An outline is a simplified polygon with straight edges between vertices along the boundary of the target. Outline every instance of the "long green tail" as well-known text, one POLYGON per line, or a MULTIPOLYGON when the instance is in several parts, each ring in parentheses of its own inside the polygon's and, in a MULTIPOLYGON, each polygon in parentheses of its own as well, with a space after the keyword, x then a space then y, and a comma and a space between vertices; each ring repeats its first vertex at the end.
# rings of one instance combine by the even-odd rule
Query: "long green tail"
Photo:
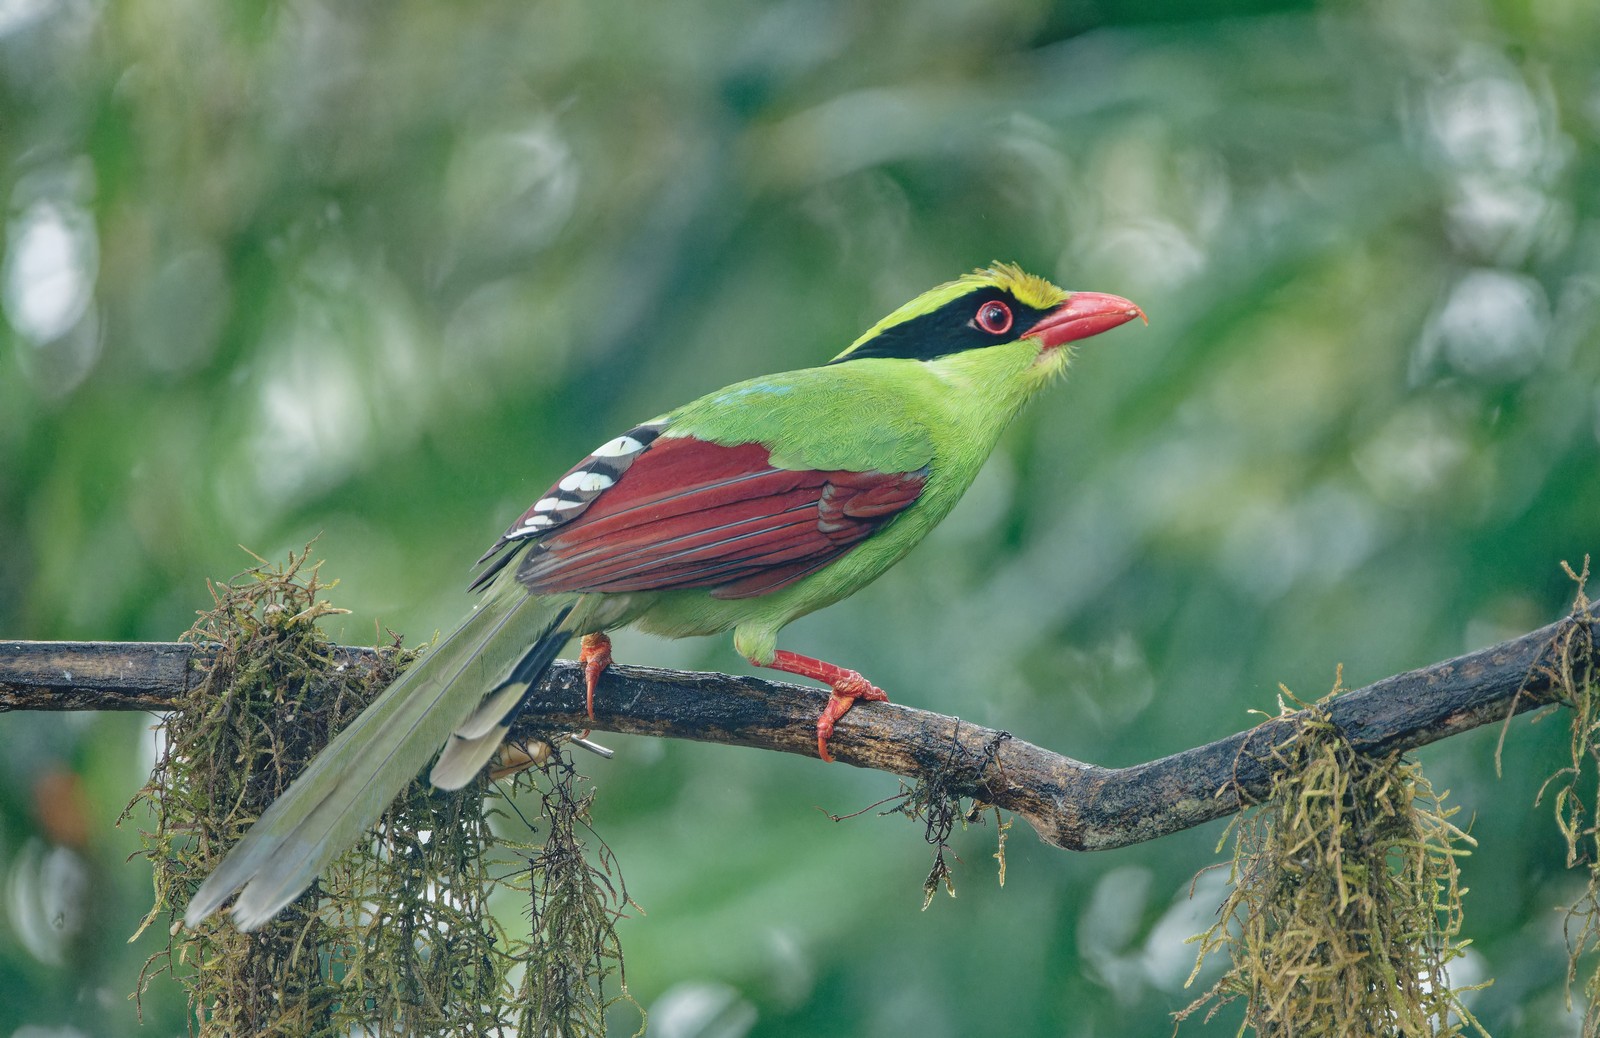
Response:
POLYGON ((521 696, 504 697, 506 681, 533 682, 573 632, 567 621, 574 604, 572 596, 532 596, 510 581, 492 588, 475 612, 463 625, 406 671, 324 749, 259 819, 197 891, 184 916, 191 928, 218 909, 235 890, 241 891, 230 915, 237 928, 248 931, 266 922, 306 889, 336 856, 354 843, 448 740, 451 744, 454 786, 465 783, 497 747, 485 743, 500 727, 498 714, 490 725, 475 723, 476 740, 450 737, 470 719, 478 720, 487 699, 502 699, 505 711, 516 708, 521 696))

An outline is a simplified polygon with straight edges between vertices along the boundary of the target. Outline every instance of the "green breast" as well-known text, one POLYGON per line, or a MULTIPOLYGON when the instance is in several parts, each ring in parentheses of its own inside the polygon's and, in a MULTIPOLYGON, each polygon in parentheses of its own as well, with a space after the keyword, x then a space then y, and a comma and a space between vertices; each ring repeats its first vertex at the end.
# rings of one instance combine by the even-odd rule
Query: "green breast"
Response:
POLYGON ((977 360, 963 355, 932 363, 891 359, 867 359, 759 378, 722 389, 665 416, 671 425, 665 436, 690 435, 728 446, 759 441, 771 451, 773 464, 784 468, 895 472, 928 469, 928 480, 918 501, 827 567, 771 595, 740 601, 721 601, 700 590, 657 593, 640 602, 639 626, 665 635, 708 634, 733 628, 771 635, 795 618, 842 599, 865 586, 910 551, 952 509, 973 480, 1009 422, 1038 384, 1025 371, 1038 353, 1030 344, 984 350, 977 360))

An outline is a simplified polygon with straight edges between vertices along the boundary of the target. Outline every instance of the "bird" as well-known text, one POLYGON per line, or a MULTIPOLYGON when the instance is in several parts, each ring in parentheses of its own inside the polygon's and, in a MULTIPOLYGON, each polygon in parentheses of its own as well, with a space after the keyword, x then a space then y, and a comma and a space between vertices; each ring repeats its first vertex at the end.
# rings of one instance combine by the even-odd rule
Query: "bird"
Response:
POLYGON ((1146 315, 1136 304, 1113 294, 1070 291, 998 261, 927 291, 886 316, 826 364, 737 382, 608 439, 566 472, 489 547, 469 588, 482 596, 467 620, 404 672, 327 746, 267 809, 196 890, 184 916, 193 929, 237 893, 228 915, 240 931, 259 928, 302 893, 339 853, 354 844, 437 753, 428 778, 436 788, 457 789, 474 779, 499 749, 530 690, 571 638, 579 637, 588 715, 593 718, 596 681, 611 661, 608 632, 627 625, 670 638, 733 632, 734 649, 753 664, 824 682, 830 694, 816 724, 818 757, 828 762, 835 724, 857 700, 884 701, 888 696, 858 672, 776 646, 786 623, 852 595, 898 561, 953 509, 1023 404, 1068 367, 1072 344, 1146 315))

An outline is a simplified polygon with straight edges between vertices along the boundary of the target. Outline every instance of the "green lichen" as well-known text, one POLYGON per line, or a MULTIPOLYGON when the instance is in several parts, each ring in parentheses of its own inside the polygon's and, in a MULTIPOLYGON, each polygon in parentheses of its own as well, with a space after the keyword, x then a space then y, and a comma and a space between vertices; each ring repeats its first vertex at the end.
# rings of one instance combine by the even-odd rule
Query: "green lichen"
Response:
POLYGON ((128 807, 147 809, 152 820, 143 842, 154 873, 155 899, 144 925, 168 923, 169 943, 146 964, 139 991, 169 971, 188 993, 193 1034, 212 1036, 605 1034, 604 1013, 625 994, 614 922, 627 900, 607 851, 591 865, 583 841, 590 798, 570 763, 558 754, 512 783, 539 789, 548 837, 543 844, 496 842, 484 802, 503 803, 501 785, 483 780, 457 793, 442 793, 415 781, 387 811, 372 836, 336 861, 314 887, 259 932, 243 935, 223 919, 190 932, 177 922, 195 889, 257 817, 306 765, 416 654, 395 642, 360 660, 336 649, 316 622, 339 611, 321 597, 333 584, 321 581, 308 549, 277 568, 263 561, 229 584, 212 585, 213 605, 185 637, 208 648, 208 661, 190 693, 160 724, 165 744, 150 782, 128 807), (531 939, 513 938, 488 909, 492 894, 512 882, 545 908, 531 939))
POLYGON ((1177 1015, 1179 1022, 1205 1008, 1207 1020, 1229 1002, 1245 1000, 1241 1034, 1313 1038, 1375 1033, 1420 1038, 1483 1031, 1461 1000, 1466 988, 1452 987, 1446 967, 1464 953, 1468 942, 1460 938, 1463 908, 1457 861, 1474 841, 1450 820, 1458 808, 1446 808, 1417 765, 1396 755, 1373 759, 1356 752, 1320 703, 1294 712, 1280 699, 1280 714, 1298 713, 1300 734, 1275 750, 1277 777, 1267 801, 1236 816, 1218 849, 1232 836, 1231 890, 1213 928, 1193 939, 1201 945, 1191 983, 1208 956, 1226 953, 1232 964, 1210 990, 1177 1015))
POLYGON ((537 790, 547 831, 542 845, 517 845, 526 867, 512 875, 508 883, 524 906, 529 937, 515 939, 511 954, 526 965, 516 992, 518 1030, 523 1035, 605 1034, 605 1012, 616 999, 608 997, 604 983, 614 974, 624 982, 622 951, 613 925, 623 907, 631 906, 610 850, 592 829, 588 818, 594 790, 581 788, 582 778, 568 759, 555 759, 543 768, 547 783, 537 790), (594 840, 595 852, 587 852, 585 834, 594 840))
POLYGON ((1562 565, 1577 587, 1571 617, 1561 627, 1542 664, 1557 700, 1570 709, 1569 763, 1546 780, 1539 798, 1551 793, 1556 822, 1567 845, 1566 867, 1586 871, 1585 889, 1567 909, 1564 929, 1568 951, 1567 1000, 1571 1009, 1571 990, 1581 973, 1586 973, 1582 986, 1586 1001, 1582 1031, 1583 1038, 1600 1038, 1600 964, 1584 969, 1582 960, 1600 947, 1600 830, 1595 819, 1600 797, 1600 673, 1596 672, 1592 627, 1584 621, 1593 617, 1593 603, 1585 596, 1590 562, 1586 556, 1581 573, 1562 565))

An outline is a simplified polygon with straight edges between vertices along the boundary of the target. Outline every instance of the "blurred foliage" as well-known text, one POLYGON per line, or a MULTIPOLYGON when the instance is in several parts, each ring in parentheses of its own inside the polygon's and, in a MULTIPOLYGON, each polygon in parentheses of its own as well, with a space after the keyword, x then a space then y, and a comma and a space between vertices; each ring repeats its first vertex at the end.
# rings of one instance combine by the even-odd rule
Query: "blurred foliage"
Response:
POLYGON ((1406 1038, 1483 1034, 1462 1000, 1469 991, 1452 986, 1449 964, 1465 954, 1467 942, 1460 938, 1464 912, 1458 857, 1470 853, 1471 838, 1450 820, 1460 808, 1446 808, 1417 765, 1396 754, 1377 759, 1359 755, 1329 716, 1325 703, 1290 705, 1280 697, 1279 716, 1302 712, 1296 736, 1270 751, 1279 770, 1265 804, 1245 810, 1228 826, 1234 845, 1229 894, 1216 921, 1199 939, 1196 975, 1212 954, 1227 954, 1231 966, 1206 993, 1178 1014, 1183 1020, 1206 1008, 1210 1016, 1235 999, 1243 1000, 1247 1027, 1254 1035, 1332 1038, 1375 1032, 1406 1038))
MULTIPOLYGON (((898 700, 967 717, 1099 764, 1127 765, 1236 730, 1276 684, 1318 686, 1343 662, 1352 685, 1481 646, 1552 619, 1567 598, 1559 562, 1595 549, 1600 503, 1600 7, 1584 0, 1078 2, 674 4, 137 4, 20 0, 0 5, 0 635, 33 638, 173 639, 207 603, 203 582, 241 569, 240 542, 276 557, 317 533, 353 612, 331 635, 368 643, 381 623, 420 641, 466 612, 468 563, 575 458, 628 425, 737 378, 821 361, 912 294, 991 259, 1013 260, 1064 285, 1131 296, 1153 321, 1085 347, 1072 378, 1025 414, 959 510, 904 564, 850 600, 791 626, 785 645, 860 668, 898 700)), ((630 981, 657 1034, 1168 1034, 1190 961, 1182 938, 1204 929, 1222 895, 1209 879, 1185 896, 1217 837, 1207 830, 1100 856, 1064 855, 1014 830, 1005 890, 989 882, 990 830, 953 834, 960 899, 919 912, 928 851, 914 830, 874 815, 828 823, 892 792, 883 777, 745 750, 618 739, 618 759, 594 767, 596 816, 647 915, 621 923, 630 981)), ((134 1034, 130 991, 155 938, 127 947, 149 889, 131 834, 110 824, 155 759, 146 718, 6 715, 0 721, 0 1033, 134 1034)), ((1473 818, 1467 956, 1450 964, 1455 985, 1496 978, 1468 1004, 1491 1033, 1578 1033, 1565 1003, 1561 904, 1577 893, 1561 835, 1532 800, 1567 747, 1561 724, 1514 723, 1496 779, 1493 731, 1455 738, 1418 756, 1473 818)), ((740 667, 724 639, 669 643, 618 637, 617 658, 666 666, 740 667)), ((182 995, 155 987, 142 1033, 182 1033, 182 995)))

